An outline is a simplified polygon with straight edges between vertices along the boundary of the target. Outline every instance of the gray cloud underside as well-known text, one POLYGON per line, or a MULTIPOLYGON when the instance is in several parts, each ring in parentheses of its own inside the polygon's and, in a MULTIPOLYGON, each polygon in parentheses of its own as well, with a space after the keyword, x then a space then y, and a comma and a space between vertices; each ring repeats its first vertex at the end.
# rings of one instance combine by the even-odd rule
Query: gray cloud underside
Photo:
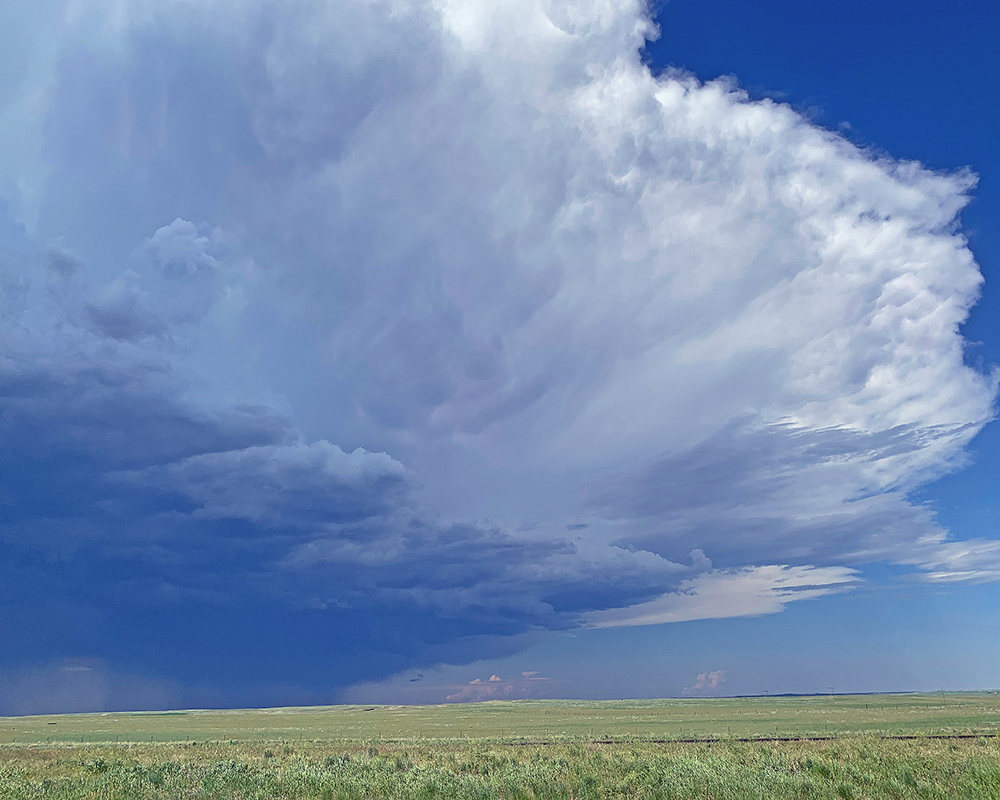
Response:
POLYGON ((890 560, 934 581, 997 579, 1000 553, 994 541, 954 542, 910 492, 963 463, 964 446, 992 416, 996 381, 965 364, 960 329, 983 281, 956 221, 975 179, 870 155, 773 101, 750 101, 735 85, 674 73, 652 76, 639 53, 652 28, 642 3, 559 2, 193 3, 132 0, 115 5, 86 2, 25 10, 17 34, 37 56, 5 76, 0 128, 0 255, 3 604, 6 660, 16 666, 72 655, 105 659, 113 668, 217 689, 226 664, 244 664, 229 684, 245 698, 279 696, 277 686, 334 687, 437 661, 459 661, 518 647, 532 632, 589 624, 632 624, 780 610, 785 603, 851 587, 864 563, 890 560))
MULTIPOLYGON (((565 539, 439 519, 413 501, 408 471, 385 453, 347 452, 324 440, 306 443, 288 421, 269 407, 206 405, 172 363, 181 348, 177 339, 151 335, 139 341, 92 322, 87 288, 64 270, 51 270, 51 258, 37 257, 35 281, 21 284, 20 312, 5 317, 0 427, 6 449, 2 467, 5 515, 2 542, 6 552, 2 598, 7 613, 2 632, 38 659, 87 648, 126 667, 146 669, 150 652, 169 677, 195 680, 201 667, 236 657, 232 636, 255 634, 253 649, 289 648, 298 653, 307 635, 319 653, 346 648, 345 665, 333 668, 323 659, 296 667, 258 654, 229 689, 213 698, 246 698, 244 683, 297 680, 328 687, 406 667, 414 660, 464 659, 514 645, 491 645, 488 639, 572 626, 582 612, 659 594, 682 569, 653 555, 603 546, 596 555, 565 539), (183 634, 183 652, 170 652, 183 634)), ((128 330, 149 330, 141 321, 155 312, 136 305, 128 330)))

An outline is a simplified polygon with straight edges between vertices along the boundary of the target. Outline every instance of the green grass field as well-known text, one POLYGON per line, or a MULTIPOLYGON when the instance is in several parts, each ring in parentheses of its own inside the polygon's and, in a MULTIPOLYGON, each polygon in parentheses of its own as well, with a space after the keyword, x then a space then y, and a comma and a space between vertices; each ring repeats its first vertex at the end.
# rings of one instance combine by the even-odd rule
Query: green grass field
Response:
POLYGON ((1000 730, 1000 696, 989 693, 950 693, 863 696, 711 699, 680 699, 592 702, 551 700, 498 702, 434 706, 345 706, 227 711, 185 711, 158 713, 120 713, 0 718, 0 743, 221 741, 234 740, 343 741, 438 739, 578 740, 592 739, 671 739, 733 737, 971 733, 992 734, 1000 730))
POLYGON ((608 799, 657 800, 779 800, 805 798, 871 799, 898 798, 958 798, 992 800, 1000 796, 1000 746, 995 739, 959 740, 926 739, 905 741, 857 737, 829 741, 676 743, 561 744, 516 746, 478 741, 352 745, 325 743, 281 744, 252 743, 0 746, 0 796, 7 800, 164 800, 169 797, 196 800, 374 800, 555 800, 608 799))
POLYGON ((663 798, 712 800, 750 798, 1000 798, 1000 697, 992 694, 954 694, 630 701, 613 702, 527 701, 441 706, 348 706, 323 708, 70 715, 0 719, 0 799, 46 798, 52 800, 190 798, 194 800, 366 800, 370 798, 485 800, 663 798), (973 738, 941 738, 959 733, 973 738))

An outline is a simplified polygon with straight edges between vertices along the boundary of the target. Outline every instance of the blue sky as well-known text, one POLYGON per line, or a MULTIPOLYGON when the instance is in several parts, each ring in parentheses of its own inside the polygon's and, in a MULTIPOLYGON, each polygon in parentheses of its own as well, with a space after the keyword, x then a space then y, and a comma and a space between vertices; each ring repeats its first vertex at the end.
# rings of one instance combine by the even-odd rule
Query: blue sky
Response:
POLYGON ((996 687, 999 550, 995 478, 1000 446, 995 424, 1000 188, 994 58, 1000 12, 986 2, 911 7, 903 18, 891 3, 667 3, 651 18, 641 3, 442 3, 50 2, 0 10, 0 341, 2 521, 0 555, 0 713, 327 702, 428 702, 526 696, 604 697, 996 687))

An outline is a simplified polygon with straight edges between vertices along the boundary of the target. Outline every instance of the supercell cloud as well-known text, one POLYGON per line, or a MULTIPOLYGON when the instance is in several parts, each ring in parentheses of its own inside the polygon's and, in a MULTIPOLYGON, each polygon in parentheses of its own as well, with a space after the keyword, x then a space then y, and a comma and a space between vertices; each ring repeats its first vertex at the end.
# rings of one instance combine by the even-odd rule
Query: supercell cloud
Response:
POLYGON ((0 509, 0 672, 11 678, 0 711, 33 711, 59 675, 96 675, 89 707, 306 701, 404 670, 512 652, 544 631, 780 612, 785 604, 852 588, 869 562, 895 562, 926 581, 991 580, 1000 575, 1000 549, 990 540, 954 542, 911 491, 963 463, 964 447, 992 416, 996 381, 965 364, 960 329, 983 281, 957 222, 975 179, 865 152, 779 103, 751 100, 734 84, 648 70, 640 51, 655 29, 643 3, 565 2, 90 2, 79 0, 15 11, 2 36, 20 48, 0 87, 0 341, 0 509))

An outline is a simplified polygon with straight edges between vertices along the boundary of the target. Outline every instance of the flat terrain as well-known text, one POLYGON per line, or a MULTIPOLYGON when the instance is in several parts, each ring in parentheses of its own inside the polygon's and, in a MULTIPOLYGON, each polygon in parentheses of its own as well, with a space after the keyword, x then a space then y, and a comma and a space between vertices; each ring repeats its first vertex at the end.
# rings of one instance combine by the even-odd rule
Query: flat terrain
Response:
POLYGON ((522 800, 604 798, 703 800, 822 798, 1000 798, 1000 695, 981 693, 947 694, 773 698, 687 699, 606 702, 526 701, 440 706, 346 706, 255 710, 96 714, 0 718, 0 797, 4 800, 119 800, 164 800, 182 797, 194 800, 431 800, 522 800))
POLYGON ((0 796, 6 800, 164 800, 183 797, 192 800, 482 800, 618 800, 745 800, 935 798, 994 800, 1000 796, 1000 745, 995 738, 893 740, 853 736, 832 741, 673 743, 564 744, 515 746, 481 741, 372 744, 159 743, 103 745, 0 746, 0 796))
POLYGON ((678 699, 594 702, 572 701, 518 701, 435 706, 345 706, 227 711, 186 711, 155 713, 120 713, 0 718, 0 744, 73 742, 78 743, 217 741, 407 741, 417 739, 472 739, 549 741, 720 738, 850 735, 919 735, 958 733, 995 734, 1000 732, 1000 695, 989 693, 918 694, 715 699, 678 699))

